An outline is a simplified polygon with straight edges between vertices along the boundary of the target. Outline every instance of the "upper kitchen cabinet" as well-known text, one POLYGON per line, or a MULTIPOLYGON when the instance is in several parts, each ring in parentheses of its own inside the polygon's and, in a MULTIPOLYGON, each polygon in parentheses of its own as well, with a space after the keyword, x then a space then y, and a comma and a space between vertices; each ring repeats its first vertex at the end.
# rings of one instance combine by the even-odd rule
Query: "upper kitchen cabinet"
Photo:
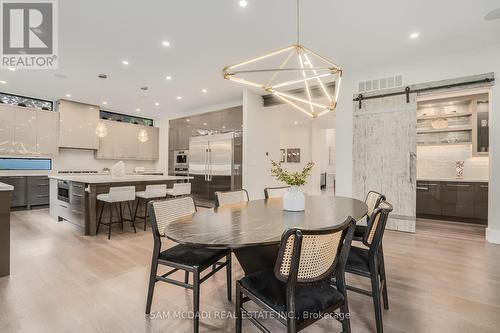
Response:
POLYGON ((57 154, 58 150, 57 134, 58 132, 58 113, 53 111, 44 111, 31 108, 8 105, 0 105, 0 155, 27 156, 45 156, 57 154))
POLYGON ((107 135, 99 139, 99 148, 96 153, 96 159, 103 159, 136 160, 157 160, 159 157, 159 129, 155 127, 151 127, 132 124, 106 120, 101 120, 107 129, 107 135), (139 141, 139 136, 141 129, 147 132, 141 137, 145 142, 139 141))
POLYGON ((41 155, 56 155, 58 152, 58 136, 59 116, 58 112, 50 111, 37 111, 36 124, 36 145, 37 153, 41 155))
POLYGON ((99 148, 99 138, 96 136, 95 131, 99 121, 99 107, 65 100, 58 100, 58 108, 60 116, 59 146, 64 148, 97 149, 99 148))
POLYGON ((154 127, 142 126, 138 126, 139 131, 143 130, 146 134, 144 137, 145 142, 138 140, 138 160, 158 160, 159 156, 159 128, 154 127))
POLYGON ((14 153, 15 127, 16 129, 16 117, 15 108, 9 105, 4 104, 0 104, 0 155, 9 155, 14 153))

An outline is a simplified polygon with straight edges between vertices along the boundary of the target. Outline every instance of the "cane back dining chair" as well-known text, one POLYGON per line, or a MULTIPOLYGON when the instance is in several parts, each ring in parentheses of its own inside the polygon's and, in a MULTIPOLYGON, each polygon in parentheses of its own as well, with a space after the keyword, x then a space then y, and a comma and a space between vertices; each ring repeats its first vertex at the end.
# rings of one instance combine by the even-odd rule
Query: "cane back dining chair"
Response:
POLYGON ((161 246, 161 238, 166 236, 164 230, 167 224, 173 221, 184 218, 188 219, 197 211, 192 197, 183 197, 158 201, 151 201, 148 205, 148 209, 151 220, 154 241, 154 245, 149 283, 146 306, 146 314, 150 314, 154 289, 156 282, 160 281, 172 284, 193 290, 193 331, 196 333, 199 331, 199 319, 200 285, 217 272, 226 266, 227 298, 231 301, 231 251, 223 249, 218 250, 181 244, 172 247, 162 251, 161 246), (168 276, 180 270, 185 272, 184 282, 172 279, 168 276), (158 275, 157 272, 159 264, 171 268, 166 274, 158 275), (193 283, 189 285, 189 274, 191 273, 193 277, 193 283), (212 266, 210 271, 201 278, 201 274, 212 266))
POLYGON ((294 228, 287 231, 283 234, 274 270, 270 269, 250 274, 238 281, 236 285, 236 333, 242 333, 242 314, 263 332, 271 332, 244 307, 244 303, 251 301, 272 314, 283 324, 287 327, 287 333, 295 333, 314 323, 326 314, 333 316, 342 323, 343 332, 350 332, 349 311, 345 283, 345 266, 355 226, 355 222, 350 216, 345 222, 337 226, 320 230, 303 230, 294 228), (333 276, 337 280, 336 288, 330 281, 333 276), (337 309, 341 313, 334 313, 337 309))
POLYGON ((383 300, 384 308, 389 309, 387 282, 384 258, 382 250, 382 241, 388 217, 393 208, 388 202, 382 201, 376 209, 372 213, 367 225, 367 230, 363 236, 362 243, 369 249, 358 247, 353 245, 349 254, 346 267, 346 273, 348 273, 364 277, 370 278, 371 282, 371 292, 348 284, 347 289, 358 293, 373 297, 377 333, 383 333, 383 327, 381 301, 381 297, 383 300))
POLYGON ((219 207, 221 206, 235 204, 244 202, 248 202, 249 200, 248 192, 244 189, 241 190, 224 192, 220 192, 220 191, 215 192, 215 207, 219 207))
POLYGON ((269 187, 264 189, 264 191, 265 199, 274 198, 281 198, 287 192, 290 187, 291 186, 284 186, 280 187, 269 187))

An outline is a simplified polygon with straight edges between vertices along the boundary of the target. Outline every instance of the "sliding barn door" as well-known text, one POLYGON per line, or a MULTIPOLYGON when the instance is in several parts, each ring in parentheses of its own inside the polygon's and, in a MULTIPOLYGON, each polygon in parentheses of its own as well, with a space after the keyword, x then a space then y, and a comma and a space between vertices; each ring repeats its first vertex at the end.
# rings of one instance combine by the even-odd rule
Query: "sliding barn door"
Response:
POLYGON ((416 94, 410 94, 410 99, 408 104, 406 95, 364 100, 360 109, 358 101, 354 103, 353 181, 353 195, 359 199, 364 199, 368 191, 373 190, 385 195, 394 208, 387 225, 388 229, 411 232, 415 232, 416 208, 416 112, 417 108, 416 94))

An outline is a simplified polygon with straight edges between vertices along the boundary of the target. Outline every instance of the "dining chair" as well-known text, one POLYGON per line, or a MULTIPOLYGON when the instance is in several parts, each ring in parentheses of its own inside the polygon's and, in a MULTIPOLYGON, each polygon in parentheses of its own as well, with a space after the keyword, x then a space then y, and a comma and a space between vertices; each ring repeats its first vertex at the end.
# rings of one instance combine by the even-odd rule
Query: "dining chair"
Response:
POLYGON ((153 185, 146 185, 145 191, 139 191, 135 193, 137 200, 134 215, 134 223, 137 218, 143 219, 144 223, 144 231, 146 231, 147 221, 147 206, 149 201, 153 199, 165 198, 167 194, 167 184, 155 184, 153 185), (138 210, 141 200, 144 205, 144 215, 142 216, 138 215, 138 210))
POLYGON ((360 276, 370 278, 371 282, 371 291, 348 285, 346 289, 372 297, 373 299, 377 333, 383 333, 383 328, 381 302, 382 297, 385 309, 389 309, 387 282, 384 259, 382 251, 382 241, 388 217, 393 208, 390 203, 383 201, 379 205, 372 213, 367 226, 367 231, 364 235, 362 241, 366 248, 363 248, 353 245, 348 257, 345 272, 360 276))
POLYGON ((356 222, 350 216, 340 225, 319 230, 306 230, 294 228, 290 229, 283 234, 277 258, 274 269, 265 270, 250 274, 238 281, 236 285, 236 332, 241 333, 243 315, 263 332, 271 332, 258 320, 259 314, 253 315, 254 311, 245 310, 244 303, 251 301, 272 314, 276 318, 287 327, 287 333, 294 333, 299 331, 319 320, 325 315, 333 316, 342 323, 343 332, 350 332, 349 312, 345 282, 345 267, 356 222), (331 282, 332 275, 337 280, 336 287, 331 282))
POLYGON ((177 197, 181 196, 190 195, 191 193, 191 183, 174 183, 172 188, 167 189, 167 195, 171 197, 177 197))
POLYGON ((182 197, 158 201, 151 201, 148 205, 148 209, 151 221, 154 243, 151 268, 146 306, 146 314, 150 314, 154 289, 156 282, 160 281, 172 284, 193 290, 193 332, 197 333, 199 330, 199 319, 200 285, 217 272, 226 267, 227 298, 231 301, 231 252, 226 249, 210 249, 182 244, 176 245, 162 251, 161 247, 162 245, 161 238, 166 237, 164 229, 169 223, 183 218, 188 219, 197 211, 195 204, 192 197, 182 197), (184 282, 168 277, 179 270, 185 272, 184 282), (165 274, 159 275, 157 273, 159 264, 170 268, 165 274), (193 283, 189 285, 189 273, 193 274, 193 283), (211 267, 213 268, 201 278, 201 274, 211 267))
POLYGON ((219 207, 221 206, 240 203, 244 202, 248 202, 249 200, 248 192, 244 189, 241 190, 224 192, 218 192, 220 191, 215 192, 215 207, 219 207))
POLYGON ((135 200, 135 186, 122 186, 118 187, 110 187, 109 192, 107 193, 98 194, 96 198, 98 202, 102 202, 96 229, 96 233, 98 235, 100 224, 108 226, 108 240, 111 238, 111 228, 113 224, 121 224, 122 231, 124 227, 123 222, 125 220, 131 221, 135 234, 136 230, 130 206, 130 202, 135 200), (109 218, 108 223, 102 220, 104 208, 107 203, 109 210, 109 218), (124 219, 123 217, 122 202, 128 207, 130 219, 124 219), (118 220, 113 220, 113 210, 116 210, 118 220))
POLYGON ((291 186, 285 186, 281 187, 269 187, 264 189, 264 191, 265 199, 274 198, 281 198, 287 192, 290 187, 291 186))
MULTIPOLYGON (((379 207, 380 203, 386 200, 385 196, 375 191, 369 191, 366 196, 365 202, 368 207, 366 221, 367 224, 371 216, 375 209, 379 207)), ((354 234, 353 240, 358 241, 362 241, 365 234, 367 230, 366 225, 357 224, 354 234)))

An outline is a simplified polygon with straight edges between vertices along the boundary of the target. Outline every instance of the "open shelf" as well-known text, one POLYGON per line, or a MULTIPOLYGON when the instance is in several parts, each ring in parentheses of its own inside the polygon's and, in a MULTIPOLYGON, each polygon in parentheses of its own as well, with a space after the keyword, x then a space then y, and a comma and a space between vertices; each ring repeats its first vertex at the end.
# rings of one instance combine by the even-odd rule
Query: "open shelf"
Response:
POLYGON ((449 128, 439 129, 431 129, 421 130, 417 130, 417 134, 428 133, 433 133, 452 132, 471 131, 472 131, 472 126, 464 126, 462 127, 449 128))

